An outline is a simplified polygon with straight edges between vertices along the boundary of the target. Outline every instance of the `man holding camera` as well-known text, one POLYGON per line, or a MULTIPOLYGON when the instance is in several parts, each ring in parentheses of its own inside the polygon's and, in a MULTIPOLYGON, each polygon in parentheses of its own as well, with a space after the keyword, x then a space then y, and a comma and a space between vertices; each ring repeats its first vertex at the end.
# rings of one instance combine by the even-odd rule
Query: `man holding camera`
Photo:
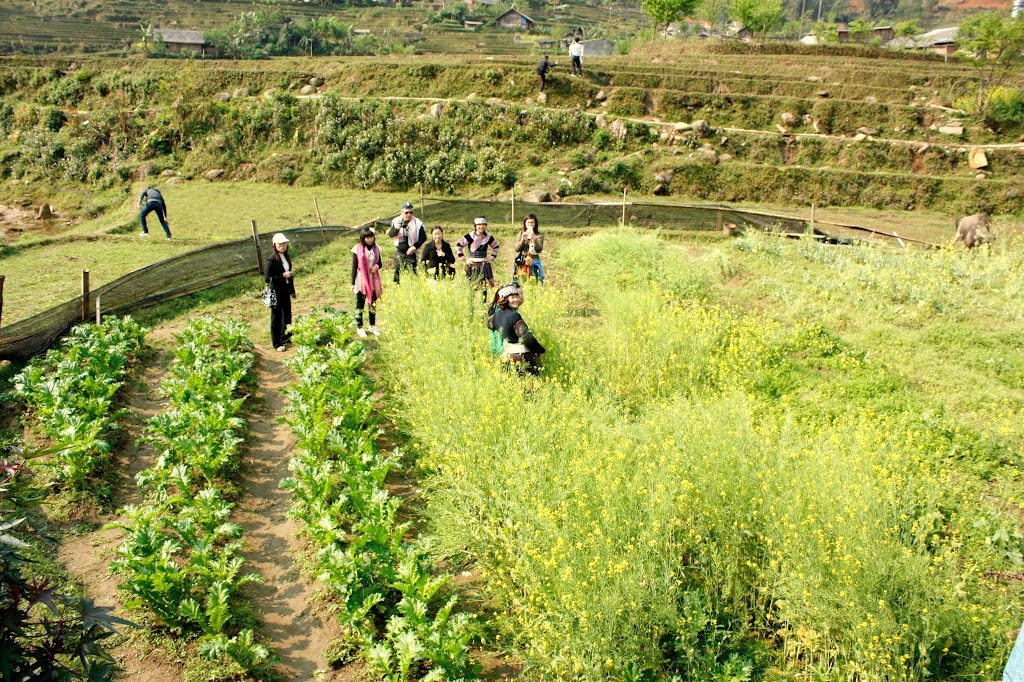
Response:
POLYGON ((415 275, 417 266, 417 250, 426 242, 426 232, 422 221, 413 215, 413 205, 407 201, 402 207, 401 213, 393 220, 387 234, 393 239, 396 248, 394 281, 397 285, 400 281, 400 274, 403 269, 411 269, 415 275))

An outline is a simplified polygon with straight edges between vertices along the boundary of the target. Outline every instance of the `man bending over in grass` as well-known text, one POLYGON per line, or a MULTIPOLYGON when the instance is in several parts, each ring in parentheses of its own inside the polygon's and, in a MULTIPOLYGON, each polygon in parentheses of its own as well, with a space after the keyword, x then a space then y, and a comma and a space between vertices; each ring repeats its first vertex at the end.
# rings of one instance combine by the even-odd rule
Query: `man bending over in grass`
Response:
POLYGON ((171 234, 167 218, 167 207, 161 193, 156 188, 147 188, 140 197, 138 204, 142 209, 139 215, 142 229, 141 236, 149 236, 149 234, 146 217, 150 212, 155 212, 165 232, 166 239, 171 239, 171 234))

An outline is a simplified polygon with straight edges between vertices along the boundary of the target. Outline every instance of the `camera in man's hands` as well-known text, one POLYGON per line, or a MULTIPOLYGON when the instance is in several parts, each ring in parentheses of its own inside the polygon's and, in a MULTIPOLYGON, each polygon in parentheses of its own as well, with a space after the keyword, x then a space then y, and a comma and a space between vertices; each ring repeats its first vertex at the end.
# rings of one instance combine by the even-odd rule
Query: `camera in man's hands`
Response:
POLYGON ((406 229, 409 223, 410 222, 406 219, 402 219, 400 223, 400 228, 402 229, 406 229))

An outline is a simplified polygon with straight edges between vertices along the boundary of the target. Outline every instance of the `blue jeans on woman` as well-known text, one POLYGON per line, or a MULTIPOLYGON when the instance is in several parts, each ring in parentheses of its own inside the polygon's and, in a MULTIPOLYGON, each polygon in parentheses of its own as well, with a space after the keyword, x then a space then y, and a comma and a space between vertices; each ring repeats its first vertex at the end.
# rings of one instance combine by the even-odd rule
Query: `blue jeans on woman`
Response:
POLYGON ((165 217, 165 210, 162 202, 154 201, 149 201, 141 211, 139 215, 143 234, 148 234, 148 229, 146 217, 150 212, 156 212, 158 218, 165 232, 167 238, 170 239, 171 235, 170 229, 165 217))
POLYGON ((545 279, 542 263, 540 257, 534 257, 531 265, 530 276, 538 279, 542 284, 545 279))

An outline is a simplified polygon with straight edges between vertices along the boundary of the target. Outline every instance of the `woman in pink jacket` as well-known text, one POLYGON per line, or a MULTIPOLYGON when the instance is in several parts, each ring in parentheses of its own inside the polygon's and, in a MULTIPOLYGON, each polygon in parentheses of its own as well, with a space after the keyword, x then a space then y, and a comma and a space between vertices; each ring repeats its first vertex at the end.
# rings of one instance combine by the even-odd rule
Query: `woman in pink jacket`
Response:
POLYGON ((375 242, 375 234, 371 228, 364 228, 360 233, 360 240, 352 249, 352 290, 356 297, 357 321, 357 334, 363 338, 367 338, 367 331, 378 336, 380 332, 376 325, 376 305, 382 294, 382 284, 379 272, 382 267, 380 249, 375 242), (369 302, 369 330, 363 328, 363 310, 369 302))

